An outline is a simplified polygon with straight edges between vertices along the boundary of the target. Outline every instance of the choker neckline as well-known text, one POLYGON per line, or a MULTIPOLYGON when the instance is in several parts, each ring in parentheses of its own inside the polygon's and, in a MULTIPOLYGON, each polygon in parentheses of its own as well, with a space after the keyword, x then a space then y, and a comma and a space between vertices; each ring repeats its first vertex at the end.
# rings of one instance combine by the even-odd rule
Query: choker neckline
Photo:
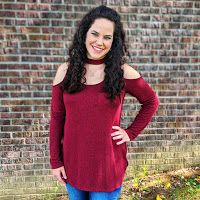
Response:
POLYGON ((92 59, 88 58, 86 59, 86 63, 95 65, 99 65, 105 62, 105 59, 104 58, 97 60, 92 59))

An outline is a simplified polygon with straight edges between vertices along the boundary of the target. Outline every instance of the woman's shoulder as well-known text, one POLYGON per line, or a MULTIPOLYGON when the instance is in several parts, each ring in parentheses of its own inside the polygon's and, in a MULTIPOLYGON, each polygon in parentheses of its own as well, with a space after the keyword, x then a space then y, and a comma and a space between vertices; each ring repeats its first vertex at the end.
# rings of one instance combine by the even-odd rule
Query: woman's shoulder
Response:
POLYGON ((68 67, 68 63, 66 62, 64 63, 63 63, 60 65, 59 65, 54 79, 53 84, 54 85, 56 85, 62 82, 66 74, 68 67))
POLYGON ((124 78, 127 79, 136 79, 140 77, 141 77, 140 73, 132 67, 126 63, 122 65, 121 68, 123 69, 124 73, 124 78))

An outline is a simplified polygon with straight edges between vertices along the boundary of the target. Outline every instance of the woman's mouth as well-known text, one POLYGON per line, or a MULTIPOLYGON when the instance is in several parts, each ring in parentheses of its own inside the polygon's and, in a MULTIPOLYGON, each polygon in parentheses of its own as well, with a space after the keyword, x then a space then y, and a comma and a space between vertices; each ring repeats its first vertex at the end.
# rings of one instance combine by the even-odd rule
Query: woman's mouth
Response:
POLYGON ((97 53, 101 53, 103 50, 103 49, 93 46, 92 45, 93 50, 97 53))

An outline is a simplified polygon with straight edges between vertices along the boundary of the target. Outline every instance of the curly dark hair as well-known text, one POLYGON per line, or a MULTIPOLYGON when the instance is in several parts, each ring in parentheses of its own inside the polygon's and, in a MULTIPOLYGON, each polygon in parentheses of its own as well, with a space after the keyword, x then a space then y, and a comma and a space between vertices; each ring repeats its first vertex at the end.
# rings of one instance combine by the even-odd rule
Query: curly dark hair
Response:
POLYGON ((127 49, 125 45, 125 33, 123 29, 123 26, 120 20, 120 15, 114 10, 103 5, 97 7, 92 9, 84 16, 80 22, 77 30, 74 36, 72 44, 69 49, 69 56, 66 61, 68 64, 68 69, 66 75, 61 84, 61 88, 69 93, 75 93, 80 91, 84 89, 86 85, 84 84, 86 80, 84 76, 86 74, 86 70, 84 66, 86 62, 87 58, 87 50, 85 44, 86 36, 87 32, 91 26, 97 18, 105 18, 113 22, 114 22, 114 29, 113 40, 111 48, 104 58, 105 60, 105 68, 104 70, 105 74, 103 90, 108 95, 107 98, 113 101, 117 95, 120 95, 121 91, 125 85, 123 77, 124 72, 121 67, 125 62, 125 55, 127 49), (84 79, 84 83, 80 82, 84 79))

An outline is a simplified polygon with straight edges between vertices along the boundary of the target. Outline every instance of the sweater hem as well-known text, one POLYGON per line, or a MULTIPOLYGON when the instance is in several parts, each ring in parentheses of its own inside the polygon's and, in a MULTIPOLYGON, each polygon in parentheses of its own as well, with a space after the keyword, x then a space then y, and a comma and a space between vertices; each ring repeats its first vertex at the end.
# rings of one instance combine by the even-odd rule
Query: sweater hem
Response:
POLYGON ((95 192, 112 192, 118 188, 123 184, 123 181, 118 185, 112 188, 107 190, 97 189, 92 189, 84 186, 82 187, 83 186, 78 186, 72 182, 68 180, 66 180, 66 184, 69 183, 69 184, 77 189, 84 191, 95 192))

